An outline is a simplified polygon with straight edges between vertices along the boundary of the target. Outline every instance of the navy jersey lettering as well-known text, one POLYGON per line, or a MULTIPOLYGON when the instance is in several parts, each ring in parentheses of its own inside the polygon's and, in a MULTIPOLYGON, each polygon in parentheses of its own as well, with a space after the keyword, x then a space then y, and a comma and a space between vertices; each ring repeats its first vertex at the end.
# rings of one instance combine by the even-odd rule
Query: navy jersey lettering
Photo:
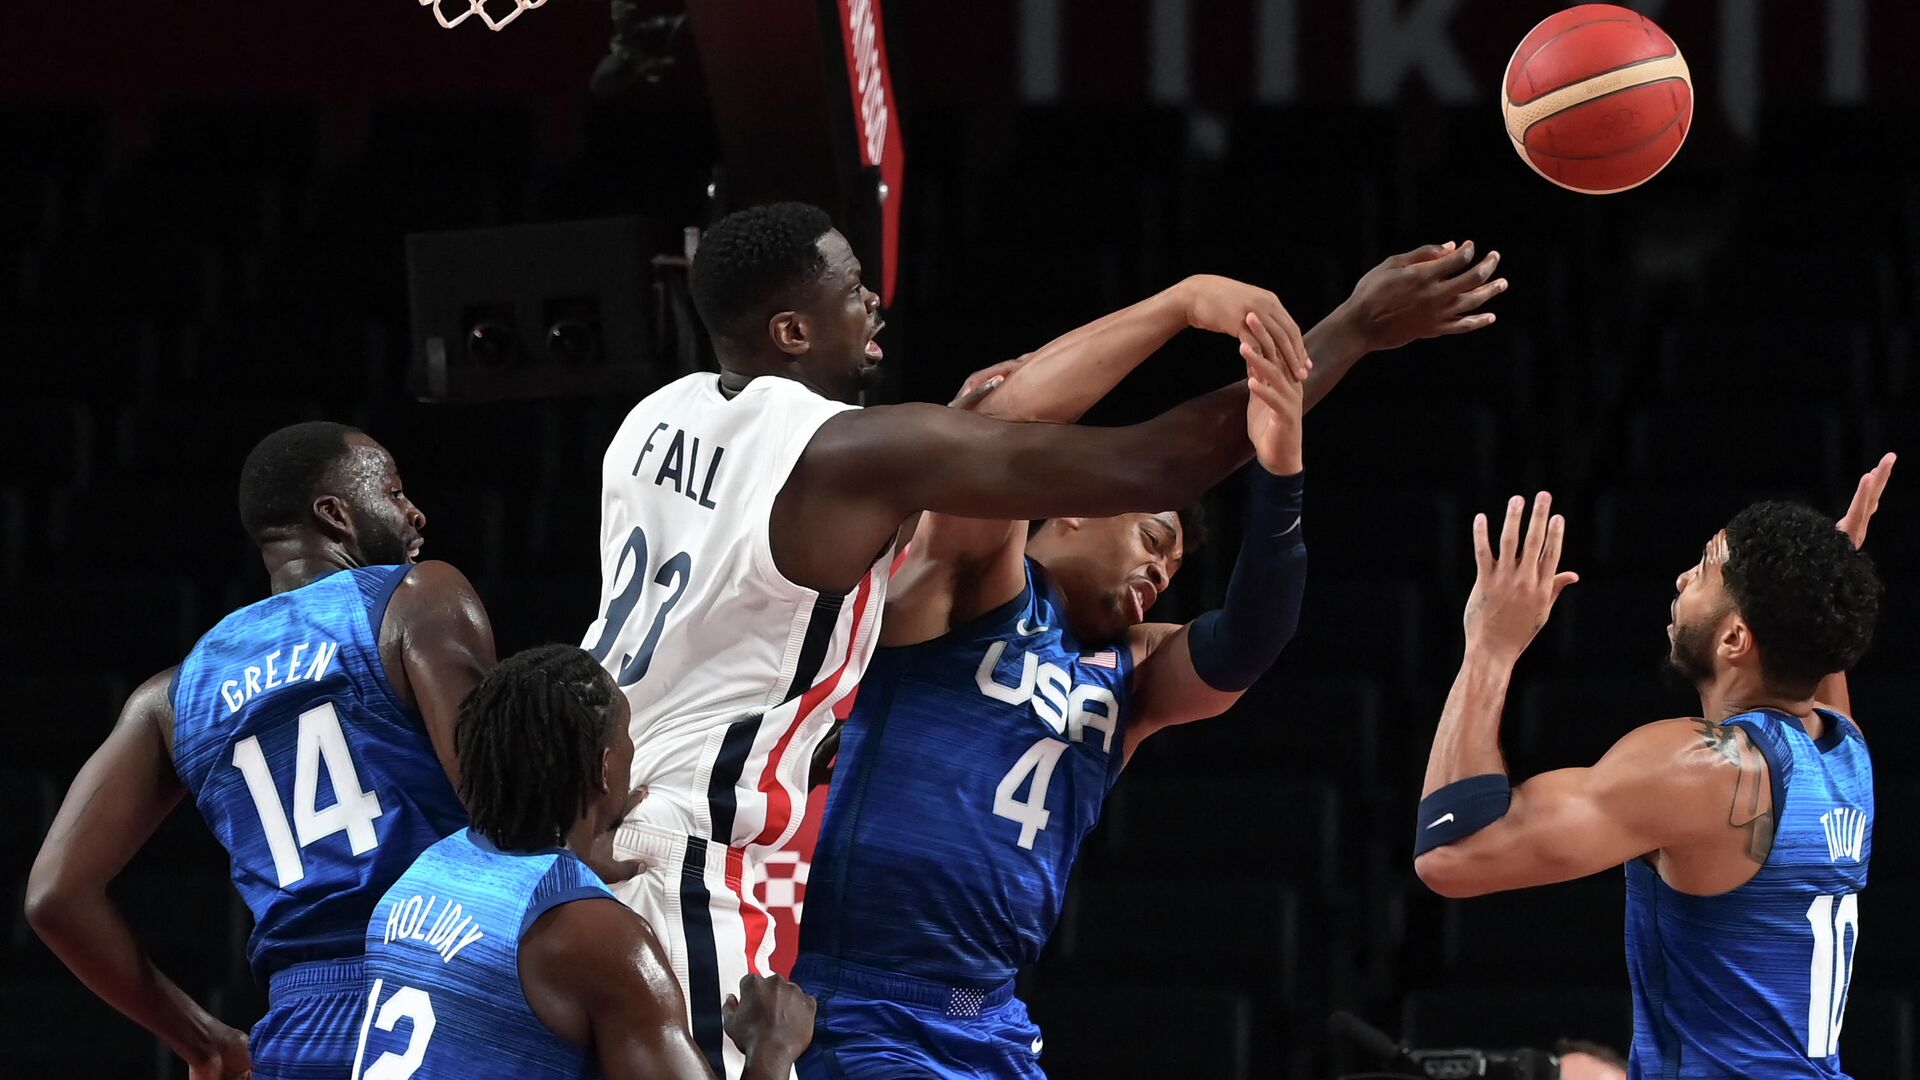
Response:
MULTIPOLYGON (((705 465, 702 471, 703 449, 700 437, 675 427, 659 459, 653 482, 658 486, 671 489, 707 509, 717 509, 717 504, 712 499, 715 490, 716 478, 725 454, 725 446, 710 444, 704 449, 705 465)), ((669 430, 670 425, 659 421, 643 443, 633 467, 632 475, 638 476, 642 465, 656 448, 656 443, 661 433, 669 430)))

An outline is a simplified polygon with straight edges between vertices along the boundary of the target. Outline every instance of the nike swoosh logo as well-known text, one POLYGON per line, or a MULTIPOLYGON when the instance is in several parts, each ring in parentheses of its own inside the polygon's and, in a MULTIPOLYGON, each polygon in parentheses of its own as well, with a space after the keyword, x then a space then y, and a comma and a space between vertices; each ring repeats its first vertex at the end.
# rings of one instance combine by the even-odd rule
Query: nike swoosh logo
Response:
POLYGON ((1426 828, 1430 829, 1455 820, 1455 816, 1451 811, 1433 822, 1429 824, 1426 828))
POLYGON ((1038 633, 1047 631, 1052 628, 1044 624, 1038 627, 1030 627, 1026 616, 1021 616, 1016 625, 1016 631, 1023 636, 1031 636, 1038 633))
POLYGON ((1296 520, 1286 529, 1273 535, 1275 539, 1288 535, 1300 527, 1302 521, 1302 517, 1296 517, 1296 520))

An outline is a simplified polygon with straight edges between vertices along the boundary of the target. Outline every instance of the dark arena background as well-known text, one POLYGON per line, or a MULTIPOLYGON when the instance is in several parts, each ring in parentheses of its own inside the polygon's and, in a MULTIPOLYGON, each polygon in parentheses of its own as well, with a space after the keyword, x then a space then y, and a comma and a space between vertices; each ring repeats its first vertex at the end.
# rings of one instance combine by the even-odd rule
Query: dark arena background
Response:
MULTIPOLYGON (((187 4, 12 4, 0 40, 0 695, 4 706, 0 1074, 185 1077, 167 1049, 96 999, 44 948, 21 916, 26 873, 62 794, 138 682, 178 660, 223 613, 265 595, 266 578, 234 512, 243 454, 278 425, 320 417, 359 425, 389 446, 428 521, 426 554, 463 568, 490 608, 502 655, 545 640, 576 642, 595 615, 598 459, 625 410, 653 386, 710 361, 685 297, 686 232, 752 201, 798 196, 830 207, 887 295, 887 400, 946 401, 968 373, 1201 271, 1271 287, 1305 328, 1388 253, 1453 239, 1503 253, 1494 328, 1370 357, 1306 423, 1311 576, 1301 633, 1233 712, 1149 743, 1117 786, 1044 962, 1022 979, 1054 1077, 1325 1077, 1373 1063, 1327 1026, 1344 1009, 1419 1047, 1548 1048, 1565 1036, 1624 1048, 1630 1035, 1620 873, 1468 902, 1437 899, 1411 873, 1410 828, 1428 745, 1460 650, 1472 513, 1545 487, 1568 517, 1566 565, 1583 573, 1517 672, 1504 732, 1513 774, 1590 762, 1631 725, 1698 709, 1661 676, 1673 579, 1751 497, 1790 494, 1835 514, 1883 450, 1920 460, 1919 7, 1891 0, 1641 2, 1686 51, 1697 97, 1693 131, 1671 167, 1639 190, 1594 198, 1552 187, 1518 160, 1501 125, 1499 80, 1515 43, 1556 5, 1483 0, 617 1, 620 37, 603 1, 550 0, 492 34, 477 17, 449 30, 413 0, 327 5, 198 0, 187 4)), ((1912 1078, 1918 939, 1903 924, 1920 903, 1914 702, 1920 702, 1920 479, 1896 472, 1868 546, 1888 586, 1881 627, 1852 690, 1879 769, 1877 845, 1844 1032, 1848 1072, 1872 1080, 1912 1078)), ((203 823, 183 806, 118 880, 114 891, 161 967, 243 1029, 264 1005, 241 960, 248 920, 203 823)), ((1189 332, 1144 366, 1092 419, 1138 420, 1241 371, 1224 338, 1189 332)), ((1219 601, 1234 557, 1239 487, 1212 496, 1215 530, 1158 613, 1184 619, 1219 601)), ((802 901, 805 864, 796 855, 772 905, 802 901)))

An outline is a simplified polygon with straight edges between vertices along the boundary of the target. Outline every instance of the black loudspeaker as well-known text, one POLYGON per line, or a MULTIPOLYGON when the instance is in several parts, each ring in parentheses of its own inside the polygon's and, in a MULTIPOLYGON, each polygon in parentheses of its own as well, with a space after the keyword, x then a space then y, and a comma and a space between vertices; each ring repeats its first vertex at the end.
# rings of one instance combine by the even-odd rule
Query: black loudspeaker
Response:
POLYGON ((684 294, 685 254, 679 232, 640 217, 606 219, 409 235, 406 240, 412 340, 408 390, 424 401, 478 401, 602 394, 635 397, 678 375, 695 360, 671 342, 694 328, 678 326, 689 309, 674 301, 684 294))

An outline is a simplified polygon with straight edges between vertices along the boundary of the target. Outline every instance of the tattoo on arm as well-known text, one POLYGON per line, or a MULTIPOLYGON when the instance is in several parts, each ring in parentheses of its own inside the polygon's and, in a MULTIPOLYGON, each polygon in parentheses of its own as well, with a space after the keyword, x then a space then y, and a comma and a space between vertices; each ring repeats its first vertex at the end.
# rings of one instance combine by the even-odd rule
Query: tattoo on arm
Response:
POLYGON ((1769 857, 1777 826, 1777 809, 1774 805, 1767 763, 1744 729, 1698 720, 1697 724, 1705 745, 1738 770, 1729 818, 1729 826, 1747 832, 1747 853, 1752 860, 1763 865, 1769 857))

